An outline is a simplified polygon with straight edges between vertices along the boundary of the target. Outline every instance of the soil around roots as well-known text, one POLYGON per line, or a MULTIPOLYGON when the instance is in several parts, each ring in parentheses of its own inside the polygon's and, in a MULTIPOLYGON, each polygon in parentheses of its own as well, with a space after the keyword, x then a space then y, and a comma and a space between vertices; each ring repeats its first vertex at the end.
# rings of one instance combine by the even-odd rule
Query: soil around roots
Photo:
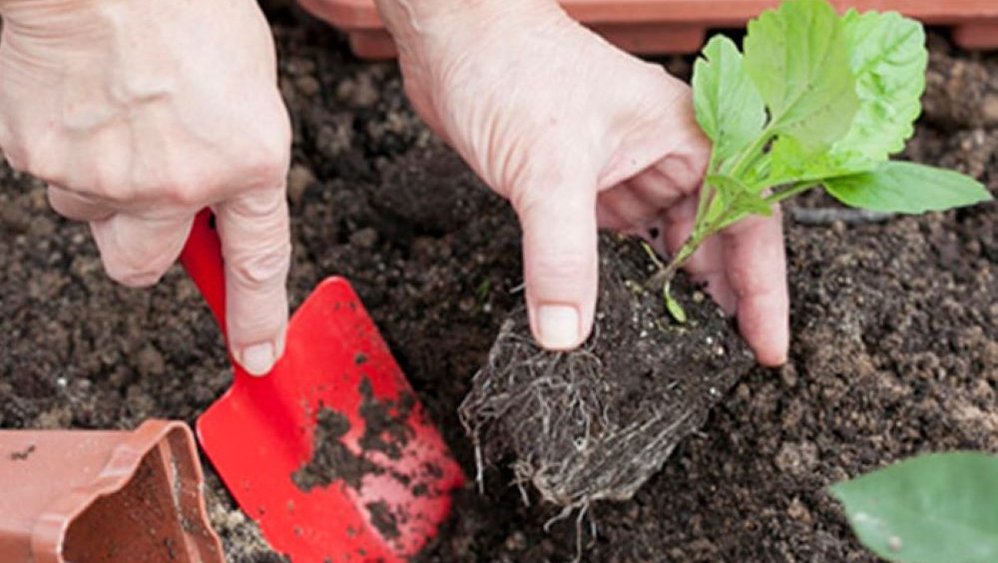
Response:
POLYGON ((519 306, 504 323, 484 367, 474 377, 471 390, 459 412, 474 441, 480 463, 499 463, 509 454, 517 483, 533 485, 544 500, 566 507, 583 508, 596 499, 627 500, 656 472, 681 440, 702 426, 710 410, 754 363, 750 352, 720 308, 681 275, 673 290, 690 319, 680 324, 669 317, 660 289, 646 287, 657 268, 637 240, 603 235, 600 246, 600 285, 595 327, 584 347, 571 352, 550 352, 539 348, 531 336, 525 307, 519 306))

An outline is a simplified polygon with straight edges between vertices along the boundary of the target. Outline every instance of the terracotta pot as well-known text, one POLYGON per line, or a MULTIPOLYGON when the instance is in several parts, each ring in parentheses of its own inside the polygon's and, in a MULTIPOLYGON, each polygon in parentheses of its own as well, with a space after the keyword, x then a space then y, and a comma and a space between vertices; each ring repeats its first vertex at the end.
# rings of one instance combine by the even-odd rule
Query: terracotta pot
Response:
POLYGON ((203 478, 191 430, 182 422, 149 420, 133 431, 45 430, 0 430, 0 563, 109 562, 224 562, 221 544, 208 523, 202 495, 203 478))
MULTIPOLYGON (((740 27, 764 9, 777 6, 781 0, 560 0, 563 7, 573 16, 625 50, 641 54, 692 53, 699 49, 709 28, 740 27)), ((841 9, 852 7, 862 10, 897 11, 929 24, 951 27, 954 41, 962 47, 970 49, 998 49, 998 0, 830 0, 841 9)), ((382 59, 395 57, 395 48, 379 17, 373 0, 300 0, 301 4, 315 15, 347 33, 353 52, 361 58, 382 59)))

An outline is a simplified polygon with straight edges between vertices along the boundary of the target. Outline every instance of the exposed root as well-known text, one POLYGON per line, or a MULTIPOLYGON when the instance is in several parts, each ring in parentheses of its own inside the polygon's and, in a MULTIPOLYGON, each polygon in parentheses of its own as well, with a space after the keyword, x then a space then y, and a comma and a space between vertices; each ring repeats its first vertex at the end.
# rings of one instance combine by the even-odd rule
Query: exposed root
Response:
POLYGON ((753 362, 751 355, 716 305, 696 292, 681 274, 676 278, 678 299, 690 314, 690 321, 681 325, 669 322, 660 293, 634 289, 658 268, 635 242, 603 239, 597 328, 581 349, 569 352, 549 352, 538 347, 531 336, 526 311, 519 307, 503 324, 486 363, 473 378, 471 390, 459 409, 461 420, 474 443, 479 487, 483 488, 484 467, 507 459, 525 504, 533 497, 565 508, 548 525, 577 513, 578 555, 581 560, 583 547, 583 522, 593 501, 629 499, 660 468, 679 442, 703 424, 711 407, 753 362))
MULTIPOLYGON (((599 341, 598 333, 591 338, 585 348, 571 352, 551 353, 537 347, 522 326, 518 329, 515 321, 509 320, 504 323, 486 366, 474 378, 473 389, 460 407, 461 418, 475 445, 480 488, 484 463, 495 461, 508 451, 514 452, 513 472, 526 502, 529 498, 522 484, 531 482, 544 500, 563 506, 578 507, 600 499, 627 500, 670 454, 691 418, 701 410, 696 404, 670 400, 648 401, 638 416, 626 416, 607 400, 615 396, 613 382, 592 350, 599 341)), ((665 389, 676 389, 678 382, 670 382, 665 389)))

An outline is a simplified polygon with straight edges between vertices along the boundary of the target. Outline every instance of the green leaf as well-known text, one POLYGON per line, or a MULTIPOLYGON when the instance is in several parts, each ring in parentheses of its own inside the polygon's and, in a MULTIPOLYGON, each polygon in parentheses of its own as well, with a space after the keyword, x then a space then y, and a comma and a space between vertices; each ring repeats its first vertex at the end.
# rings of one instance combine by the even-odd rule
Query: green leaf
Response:
POLYGON ((964 206, 991 200, 992 196, 982 184, 969 177, 956 172, 908 162, 895 161, 885 163, 872 171, 829 179, 823 182, 827 191, 838 200, 850 206, 879 211, 915 214, 964 206))
POLYGON ((878 162, 861 156, 843 153, 836 153, 821 149, 810 150, 791 137, 784 136, 779 138, 774 142, 768 155, 770 163, 768 177, 765 177, 763 185, 772 186, 801 181, 812 181, 869 171, 877 167, 878 162))
POLYGON ((862 543, 881 557, 892 561, 919 562, 998 562, 998 457, 972 452, 923 455, 832 486, 830 491, 844 506, 850 524, 862 543))
POLYGON ((768 10, 748 24, 748 32, 744 44, 744 67, 770 111, 769 131, 792 135, 803 146, 809 148, 829 146, 847 133, 859 105, 853 74, 850 69, 848 44, 843 24, 833 8, 824 0, 791 0, 783 3, 777 10, 768 10))
POLYGON ((850 66, 856 78, 856 90, 861 104, 848 132, 833 146, 832 151, 840 161, 855 158, 870 159, 879 163, 903 149, 905 142, 913 133, 913 123, 921 111, 920 99, 925 87, 925 74, 928 57, 922 25, 895 12, 886 13, 868 12, 860 14, 851 9, 843 18, 845 33, 850 50, 850 66))
POLYGON ((670 293, 668 287, 663 289, 663 296, 665 300, 666 307, 671 316, 678 322, 682 324, 687 321, 687 316, 683 308, 678 301, 673 298, 670 293))
POLYGON ((766 117, 765 109, 761 98, 745 72, 741 54, 733 42, 725 36, 718 35, 713 37, 702 51, 702 57, 695 62, 693 77, 694 102, 697 119, 702 129, 713 142, 712 163, 722 163, 752 143, 761 133, 766 117))

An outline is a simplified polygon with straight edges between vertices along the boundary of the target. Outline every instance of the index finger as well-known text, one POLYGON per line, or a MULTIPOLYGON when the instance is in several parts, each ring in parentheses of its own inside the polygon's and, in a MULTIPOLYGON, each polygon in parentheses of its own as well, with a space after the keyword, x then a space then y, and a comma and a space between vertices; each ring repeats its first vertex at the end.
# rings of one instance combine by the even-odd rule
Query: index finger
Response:
POLYGON ((226 306, 226 320, 229 343, 233 356, 246 371, 254 375, 266 375, 283 353, 288 315, 288 302, 286 284, 290 261, 291 250, 288 208, 283 189, 267 189, 243 193, 215 207, 216 216, 225 264, 226 306))

